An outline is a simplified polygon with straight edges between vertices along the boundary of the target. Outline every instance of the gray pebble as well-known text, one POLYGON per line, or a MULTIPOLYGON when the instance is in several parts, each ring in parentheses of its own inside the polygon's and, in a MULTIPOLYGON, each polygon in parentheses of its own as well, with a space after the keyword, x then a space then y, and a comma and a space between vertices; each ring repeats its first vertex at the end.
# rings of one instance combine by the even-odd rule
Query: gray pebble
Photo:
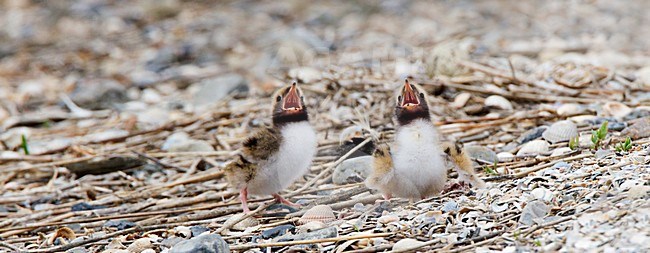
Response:
POLYGON ((333 183, 339 185, 353 183, 358 182, 362 182, 370 174, 372 169, 373 156, 362 156, 343 161, 340 165, 338 165, 333 173, 332 177, 333 183))
POLYGON ((206 234, 187 240, 179 242, 173 246, 169 252, 172 253, 225 253, 230 252, 227 243, 223 240, 221 236, 214 234, 206 234))
POLYGON ((338 231, 336 227, 329 227, 325 228, 310 232, 306 233, 299 234, 293 235, 286 235, 279 238, 278 239, 279 242, 286 241, 309 240, 318 239, 330 238, 333 238, 338 236, 338 231))
POLYGON ((529 226, 534 224, 537 221, 541 221, 550 211, 550 207, 543 202, 538 200, 535 200, 530 202, 526 205, 522 211, 519 221, 521 224, 529 226))

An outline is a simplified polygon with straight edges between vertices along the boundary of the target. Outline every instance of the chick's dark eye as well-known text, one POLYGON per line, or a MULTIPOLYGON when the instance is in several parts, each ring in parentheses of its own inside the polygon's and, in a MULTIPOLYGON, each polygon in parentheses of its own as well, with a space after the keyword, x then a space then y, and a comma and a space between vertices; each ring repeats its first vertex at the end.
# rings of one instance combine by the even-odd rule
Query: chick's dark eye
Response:
POLYGON ((276 99, 277 102, 281 101, 282 97, 283 96, 277 96, 276 99))
POLYGON ((424 93, 420 93, 420 97, 423 98, 425 97, 425 94, 424 93))
POLYGON ((401 101, 402 99, 402 97, 400 96, 398 96, 398 101, 401 101))

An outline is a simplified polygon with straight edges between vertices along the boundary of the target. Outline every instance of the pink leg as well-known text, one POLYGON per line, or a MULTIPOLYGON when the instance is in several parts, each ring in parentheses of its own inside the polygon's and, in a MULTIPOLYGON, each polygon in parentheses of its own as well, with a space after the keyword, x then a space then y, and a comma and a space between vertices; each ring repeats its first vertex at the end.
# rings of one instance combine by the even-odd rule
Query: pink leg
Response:
POLYGON ((300 205, 293 203, 288 200, 285 199, 277 193, 272 195, 277 202, 288 205, 294 207, 300 207, 300 205))
POLYGON ((391 193, 387 193, 383 195, 385 201, 386 200, 390 200, 392 198, 392 194, 391 193))
POLYGON ((250 211, 247 204, 247 197, 248 193, 247 191, 247 187, 245 187, 240 190, 240 199, 242 203, 242 206, 244 213, 249 213, 250 211))

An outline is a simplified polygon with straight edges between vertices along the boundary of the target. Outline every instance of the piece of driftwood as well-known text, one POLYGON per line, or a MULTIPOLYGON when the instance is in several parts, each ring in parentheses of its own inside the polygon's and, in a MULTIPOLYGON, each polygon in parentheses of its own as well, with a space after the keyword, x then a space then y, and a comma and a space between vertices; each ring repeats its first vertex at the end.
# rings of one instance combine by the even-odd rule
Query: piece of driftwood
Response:
POLYGON ((146 160, 143 159, 136 156, 126 155, 117 155, 113 156, 108 156, 96 157, 90 160, 89 160, 62 165, 71 171, 79 176, 90 174, 95 175, 103 174, 117 171, 121 171, 130 169, 141 166, 146 164, 146 160))

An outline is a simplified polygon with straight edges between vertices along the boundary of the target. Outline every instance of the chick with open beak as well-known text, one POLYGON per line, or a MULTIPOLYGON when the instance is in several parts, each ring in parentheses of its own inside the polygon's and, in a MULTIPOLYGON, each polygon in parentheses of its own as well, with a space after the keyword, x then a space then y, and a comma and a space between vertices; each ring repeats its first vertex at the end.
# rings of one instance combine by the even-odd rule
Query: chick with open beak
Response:
MULTIPOLYGON (((447 178, 447 164, 445 158, 445 153, 441 145, 439 133, 431 121, 426 95, 422 88, 405 80, 404 85, 399 89, 395 109, 396 130, 392 146, 380 145, 374 153, 373 171, 366 181, 368 188, 381 190, 387 200, 393 196, 407 198, 414 200, 426 198, 440 193, 444 188, 447 178)), ((453 157, 452 161, 465 161, 464 157, 455 157, 466 154, 461 151, 448 153, 453 157)), ((466 166, 462 172, 467 172, 466 166)))
POLYGON ((242 146, 241 154, 224 168, 226 178, 232 187, 240 191, 240 198, 244 212, 250 212, 247 204, 248 194, 261 195, 272 195, 279 202, 294 206, 294 204, 280 196, 278 193, 289 186, 296 180, 307 172, 316 152, 317 137, 315 132, 308 120, 308 115, 302 93, 295 82, 290 86, 284 87, 275 92, 273 96, 272 115, 272 126, 261 129, 249 136, 242 146))

